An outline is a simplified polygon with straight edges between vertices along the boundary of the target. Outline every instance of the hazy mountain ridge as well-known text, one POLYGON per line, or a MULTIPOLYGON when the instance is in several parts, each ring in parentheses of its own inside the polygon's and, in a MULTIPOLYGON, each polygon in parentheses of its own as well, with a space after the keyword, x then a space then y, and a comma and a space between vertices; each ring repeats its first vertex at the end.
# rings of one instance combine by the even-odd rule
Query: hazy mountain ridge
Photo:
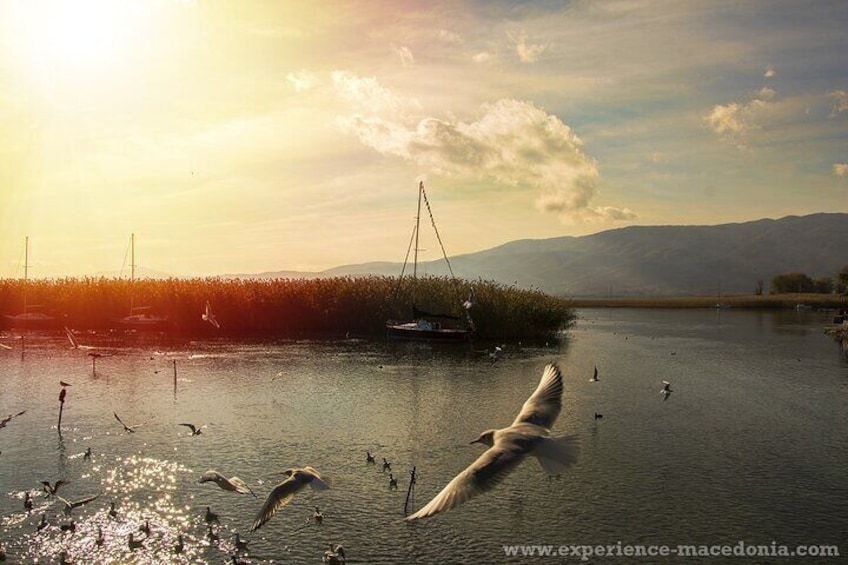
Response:
MULTIPOLYGON (((707 226, 631 226, 579 237, 564 237, 536 240, 516 240, 491 249, 449 258, 454 272, 460 278, 493 280, 523 287, 536 287, 554 294, 579 296, 632 295, 673 295, 750 294, 761 279, 767 288, 775 275, 793 271, 803 272, 813 278, 832 277, 848 262, 848 213, 819 213, 810 215, 707 226)), ((277 272, 251 276, 256 278, 309 276, 380 275, 398 276, 402 262, 370 262, 341 266, 318 273, 277 272)), ((444 261, 419 262, 419 272, 434 275, 448 274, 444 261)))

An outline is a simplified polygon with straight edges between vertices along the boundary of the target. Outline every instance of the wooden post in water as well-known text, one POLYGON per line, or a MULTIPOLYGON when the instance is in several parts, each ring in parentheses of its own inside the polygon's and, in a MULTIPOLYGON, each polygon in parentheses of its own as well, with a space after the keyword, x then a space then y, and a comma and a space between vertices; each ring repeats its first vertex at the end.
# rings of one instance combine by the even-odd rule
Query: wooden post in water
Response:
POLYGON ((25 353, 25 339, 24 335, 21 335, 20 340, 21 338, 21 359, 24 359, 25 353))
POLYGON ((404 513, 409 515, 409 505, 411 496, 416 480, 416 467, 414 466, 410 473, 410 481, 407 492, 404 507, 404 513))
POLYGON ((173 361, 173 376, 174 394, 176 394, 177 390, 177 363, 175 358, 173 361))
POLYGON ((57 429, 60 436, 61 436, 61 429, 63 410, 66 395, 67 391, 65 387, 63 387, 60 392, 59 398, 60 406, 58 421, 57 429))

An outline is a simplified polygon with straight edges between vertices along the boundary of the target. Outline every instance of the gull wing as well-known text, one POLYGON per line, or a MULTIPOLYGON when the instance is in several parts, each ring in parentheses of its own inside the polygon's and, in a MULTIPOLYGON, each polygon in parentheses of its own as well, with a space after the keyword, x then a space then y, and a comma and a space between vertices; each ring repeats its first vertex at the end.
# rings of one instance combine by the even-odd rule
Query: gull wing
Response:
POLYGON ((468 467, 449 482, 447 486, 428 503, 419 510, 405 519, 407 522, 431 516, 455 507, 482 493, 489 491, 495 486, 524 459, 526 453, 521 449, 516 448, 508 449, 497 445, 490 448, 468 467))
POLYGON ((197 429, 193 424, 189 423, 181 423, 178 425, 188 427, 193 432, 191 433, 195 434, 197 433, 197 429))
POLYGON ((275 487, 269 494, 255 518, 250 531, 256 531, 276 514, 280 509, 291 501, 296 493, 305 486, 305 482, 293 475, 275 487))
POLYGON ((512 425, 527 423, 538 425, 547 428, 551 428, 556 420, 562 408, 562 402, 563 384, 560 370, 556 364, 548 364, 544 371, 539 384, 534 392, 523 405, 521 410, 512 425))
POLYGON ((7 350, 11 350, 12 348, 12 347, 2 343, 0 343, 0 348, 7 350))
POLYGON ((234 486, 236 491, 240 494, 251 494, 255 497, 257 496, 244 481, 237 476, 229 477, 230 484, 234 486))

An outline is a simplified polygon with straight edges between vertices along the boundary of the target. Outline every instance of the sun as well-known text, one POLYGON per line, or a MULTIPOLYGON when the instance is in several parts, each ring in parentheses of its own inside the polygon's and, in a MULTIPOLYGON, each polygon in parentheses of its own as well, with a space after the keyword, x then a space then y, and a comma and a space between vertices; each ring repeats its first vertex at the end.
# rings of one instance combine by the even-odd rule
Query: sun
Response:
POLYGON ((11 3, 13 27, 20 53, 26 63, 41 70, 79 72, 109 68, 126 58, 138 44, 140 29, 144 24, 149 7, 144 0, 31 0, 11 3))

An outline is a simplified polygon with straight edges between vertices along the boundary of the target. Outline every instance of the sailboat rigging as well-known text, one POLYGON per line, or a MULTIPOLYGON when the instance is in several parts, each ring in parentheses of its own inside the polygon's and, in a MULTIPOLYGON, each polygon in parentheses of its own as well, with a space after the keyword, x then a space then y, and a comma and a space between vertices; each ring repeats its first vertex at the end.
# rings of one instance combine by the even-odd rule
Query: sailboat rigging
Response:
POLYGON ((28 279, 29 259, 29 237, 25 236, 24 258, 23 267, 24 271, 23 288, 23 310, 21 313, 12 315, 5 315, 6 320, 14 327, 45 327, 50 326, 56 322, 55 318, 40 310, 43 306, 28 303, 28 289, 29 283, 28 279))
POLYGON ((130 309, 129 314, 117 321, 122 325, 129 328, 142 329, 163 329, 168 323, 168 318, 152 313, 150 306, 135 306, 135 270, 136 266, 135 257, 135 236, 132 232, 130 240, 131 255, 130 266, 131 270, 130 289, 130 309))
POLYGON ((468 311, 474 305, 471 297, 462 304, 465 311, 465 325, 459 322, 464 318, 460 315, 428 312, 418 308, 416 301, 417 297, 419 236, 422 201, 426 206, 435 233, 452 280, 456 280, 436 226, 425 190, 423 182, 419 182, 418 202, 415 226, 398 283, 398 289, 405 273, 411 247, 413 254, 413 263, 411 300, 412 320, 390 320, 386 322, 387 334, 391 338, 414 340, 457 341, 468 341, 473 333, 473 324, 468 311))

